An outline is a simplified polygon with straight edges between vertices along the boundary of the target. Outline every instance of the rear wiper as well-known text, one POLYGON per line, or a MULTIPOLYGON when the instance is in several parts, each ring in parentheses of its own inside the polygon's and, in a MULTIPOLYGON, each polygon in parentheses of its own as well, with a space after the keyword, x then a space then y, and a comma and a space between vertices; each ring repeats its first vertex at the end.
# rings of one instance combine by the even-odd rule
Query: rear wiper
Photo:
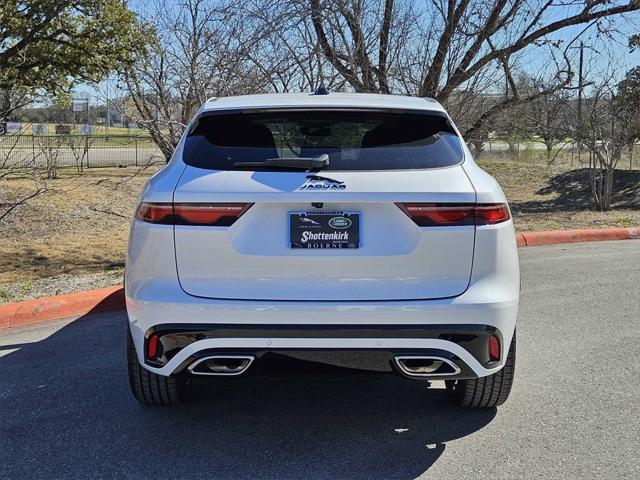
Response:
POLYGON ((280 158, 270 158, 260 162, 234 162, 233 167, 255 167, 262 168, 266 167, 283 168, 290 168, 308 170, 317 170, 325 167, 329 165, 329 157, 327 154, 323 154, 317 157, 302 157, 280 158))

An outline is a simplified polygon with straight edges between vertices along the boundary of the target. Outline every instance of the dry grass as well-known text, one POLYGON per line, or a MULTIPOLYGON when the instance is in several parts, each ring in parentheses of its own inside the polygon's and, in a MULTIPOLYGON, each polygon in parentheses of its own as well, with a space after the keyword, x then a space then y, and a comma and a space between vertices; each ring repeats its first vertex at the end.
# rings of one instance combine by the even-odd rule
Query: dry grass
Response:
MULTIPOLYGON (((59 178, 49 182, 49 190, 17 208, 0 223, 0 234, 2 238, 0 261, 0 284, 53 276, 68 273, 104 272, 123 268, 129 224, 140 190, 154 169, 143 170, 132 168, 106 168, 102 169, 89 169, 81 176, 72 169, 59 169, 59 178)), ((6 180, 0 183, 0 211, 4 210, 2 206, 33 190, 33 181, 25 177, 6 180)))
MULTIPOLYGON (((40 296, 53 292, 60 293, 117 282, 123 268, 129 224, 139 193, 147 179, 157 168, 145 170, 131 167, 90 169, 79 175, 72 169, 59 169, 59 178, 49 182, 50 190, 17 208, 0 223, 0 302, 40 296), (78 281, 70 282, 70 275, 77 276, 78 281)), ((617 194, 614 200, 614 211, 600 212, 593 209, 586 170, 570 170, 566 167, 551 168, 541 165, 483 160, 480 164, 499 180, 511 203, 517 230, 527 230, 640 225, 640 171, 617 171, 617 194)), ((26 177, 0 180, 0 212, 12 201, 33 190, 33 181, 26 177)))
POLYGON ((613 210, 606 212, 599 211, 594 206, 589 185, 589 172, 585 168, 571 169, 567 166, 557 167, 549 167, 545 165, 495 161, 480 161, 480 165, 497 179, 509 200, 517 231, 583 228, 626 227, 640 225, 640 171, 617 170, 615 177, 615 193, 613 201, 613 210))

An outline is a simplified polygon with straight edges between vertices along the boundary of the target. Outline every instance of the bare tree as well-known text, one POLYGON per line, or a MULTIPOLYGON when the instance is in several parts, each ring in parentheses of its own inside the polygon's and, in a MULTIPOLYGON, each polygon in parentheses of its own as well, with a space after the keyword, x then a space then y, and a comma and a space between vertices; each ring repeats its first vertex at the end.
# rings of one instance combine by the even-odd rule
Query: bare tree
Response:
POLYGON ((153 26, 156 35, 148 48, 146 61, 124 72, 122 77, 134 108, 133 112, 128 112, 132 120, 145 127, 168 161, 186 125, 198 107, 210 97, 264 91, 265 85, 260 73, 249 59, 249 52, 252 46, 243 34, 245 27, 239 9, 207 0, 182 0, 177 8, 159 0, 148 3, 144 16, 145 21, 153 26))
MULTIPOLYGON (((38 160, 43 154, 42 150, 34 144, 33 148, 25 149, 23 145, 20 145, 21 135, 11 135, 9 136, 0 136, 0 182, 4 182, 16 177, 29 178, 33 183, 33 187, 18 198, 4 199, 0 199, 0 221, 1 221, 21 206, 48 190, 48 175, 38 165, 38 160)), ((0 188, 0 193, 2 193, 3 188, 0 188)))
POLYGON ((244 34, 247 38, 242 42, 253 46, 246 52, 249 59, 263 78, 267 89, 274 92, 301 91, 314 91, 323 83, 340 90, 346 82, 324 57, 317 43, 313 26, 308 14, 308 6, 303 2, 293 2, 285 0, 248 0, 239 7, 246 27, 244 34))
POLYGON ((126 116, 146 128, 166 158, 170 156, 186 124, 197 108, 209 97, 269 91, 313 90, 324 81, 334 88, 364 92, 397 93, 434 97, 446 106, 468 139, 481 148, 492 123, 499 115, 546 96, 554 96, 572 83, 572 46, 591 30, 610 37, 616 34, 614 19, 640 8, 639 0, 616 2, 605 0, 429 0, 426 4, 404 0, 248 0, 240 4, 227 0, 181 0, 176 8, 160 0, 149 0, 141 16, 156 34, 147 49, 147 60, 124 72, 122 79, 132 106, 126 116), (534 56, 546 59, 540 75, 539 88, 524 88, 517 78, 531 69, 528 64, 534 56), (569 33, 560 41, 556 34, 563 30, 569 33))
POLYGON ((76 168, 79 173, 83 172, 84 168, 84 164, 88 157, 89 151, 93 143, 95 137, 88 135, 71 135, 66 138, 66 144, 70 149, 75 162, 76 168))
MULTIPOLYGON (((610 210, 612 198, 614 175, 624 149, 637 134, 632 123, 628 122, 628 106, 618 94, 616 84, 610 76, 593 87, 591 96, 585 102, 585 108, 587 112, 586 129, 581 140, 583 144, 591 153, 589 163, 592 194, 597 205, 602 211, 610 210)), ((635 116, 640 115, 640 106, 635 105, 635 116)))
MULTIPOLYGON (((65 142, 65 138, 61 136, 45 136, 41 137, 37 137, 38 149, 44 161, 46 176, 47 179, 53 179, 57 178, 57 171, 61 152, 61 148, 65 142)), ((37 169, 37 164, 32 167, 37 169)))
POLYGON ((494 104, 466 129, 465 134, 471 136, 494 116, 515 106, 555 92, 568 85, 571 80, 571 67, 567 53, 569 46, 590 28, 598 28, 602 34, 610 34, 614 30, 605 22, 610 18, 640 9, 640 1, 631 0, 627 3, 614 3, 607 0, 543 0, 539 1, 511 0, 474 1, 470 0, 431 0, 422 11, 410 2, 396 2, 388 0, 309 0, 310 14, 322 53, 355 91, 378 92, 398 91, 397 85, 405 85, 415 89, 409 93, 433 97, 444 103, 457 91, 467 89, 477 76, 498 69, 511 88, 509 96, 494 104), (544 90, 521 94, 514 81, 513 73, 523 52, 531 53, 538 48, 556 68, 550 78, 555 80, 544 90), (398 42, 386 42, 395 36, 398 28, 407 28, 400 18, 420 23, 422 43, 406 42, 400 47, 402 55, 390 56, 390 47, 398 42), (583 26, 574 37, 563 42, 553 38, 554 33, 572 26, 583 26), (422 72, 416 85, 408 85, 403 72, 422 72), (421 59, 421 66, 404 65, 407 59, 421 59))
MULTIPOLYGON (((627 132, 627 142, 629 150, 629 169, 632 169, 633 163, 634 145, 640 138, 640 66, 636 66, 627 72, 626 76, 617 86, 617 98, 619 106, 619 116, 627 132)), ((640 34, 631 38, 630 45, 633 49, 640 45, 640 34)))
MULTIPOLYGON (((532 129, 545 144, 547 161, 550 165, 556 159, 563 146, 553 155, 553 148, 562 143, 569 133, 567 126, 567 116, 565 115, 568 105, 569 99, 566 91, 560 91, 548 95, 544 95, 536 99, 526 106, 525 113, 529 119, 532 129)), ((545 89, 543 85, 537 88, 545 89)))
POLYGON ((408 93, 415 88, 414 82, 423 75, 424 48, 417 23, 422 16, 411 3, 404 2, 369 0, 354 1, 342 0, 331 1, 311 0, 308 3, 308 15, 311 19, 319 49, 330 64, 356 92, 370 92, 389 93, 393 91, 404 90, 408 93))
POLYGON ((494 124, 496 135, 506 142, 508 146, 510 157, 517 162, 521 160, 522 146, 524 142, 533 138, 534 134, 534 125, 526 110, 520 105, 518 105, 496 116, 494 124))

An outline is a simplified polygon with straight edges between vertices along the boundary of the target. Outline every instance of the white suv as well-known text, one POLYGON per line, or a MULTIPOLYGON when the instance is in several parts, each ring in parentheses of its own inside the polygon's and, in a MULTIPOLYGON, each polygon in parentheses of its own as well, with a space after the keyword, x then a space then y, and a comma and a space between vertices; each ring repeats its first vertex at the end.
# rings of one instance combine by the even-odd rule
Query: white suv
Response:
POLYGON ((477 166, 455 126, 440 104, 431 99, 400 96, 319 92, 315 94, 272 94, 209 99, 197 112, 166 167, 150 179, 142 194, 131 229, 125 283, 130 332, 127 364, 134 397, 146 404, 175 404, 187 397, 195 376, 232 376, 261 371, 260 365, 274 358, 292 358, 399 373, 414 380, 444 380, 453 401, 462 406, 495 407, 507 399, 513 379, 515 360, 515 329, 519 295, 519 270, 514 228, 504 194, 494 179, 477 166))

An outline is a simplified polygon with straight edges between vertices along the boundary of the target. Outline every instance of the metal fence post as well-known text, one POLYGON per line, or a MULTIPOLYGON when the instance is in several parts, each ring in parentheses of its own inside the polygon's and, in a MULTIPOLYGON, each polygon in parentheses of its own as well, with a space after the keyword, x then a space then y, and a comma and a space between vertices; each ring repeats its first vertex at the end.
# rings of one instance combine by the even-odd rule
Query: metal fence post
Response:
POLYGON ((87 136, 85 136, 86 157, 86 167, 89 168, 89 156, 90 152, 89 145, 89 137, 87 136))
POLYGON ((138 141, 136 137, 135 142, 135 162, 136 168, 138 165, 138 141))
POLYGON ((31 139, 32 147, 32 151, 33 163, 34 167, 36 166, 36 162, 35 147, 35 139, 33 134, 32 133, 31 139))

